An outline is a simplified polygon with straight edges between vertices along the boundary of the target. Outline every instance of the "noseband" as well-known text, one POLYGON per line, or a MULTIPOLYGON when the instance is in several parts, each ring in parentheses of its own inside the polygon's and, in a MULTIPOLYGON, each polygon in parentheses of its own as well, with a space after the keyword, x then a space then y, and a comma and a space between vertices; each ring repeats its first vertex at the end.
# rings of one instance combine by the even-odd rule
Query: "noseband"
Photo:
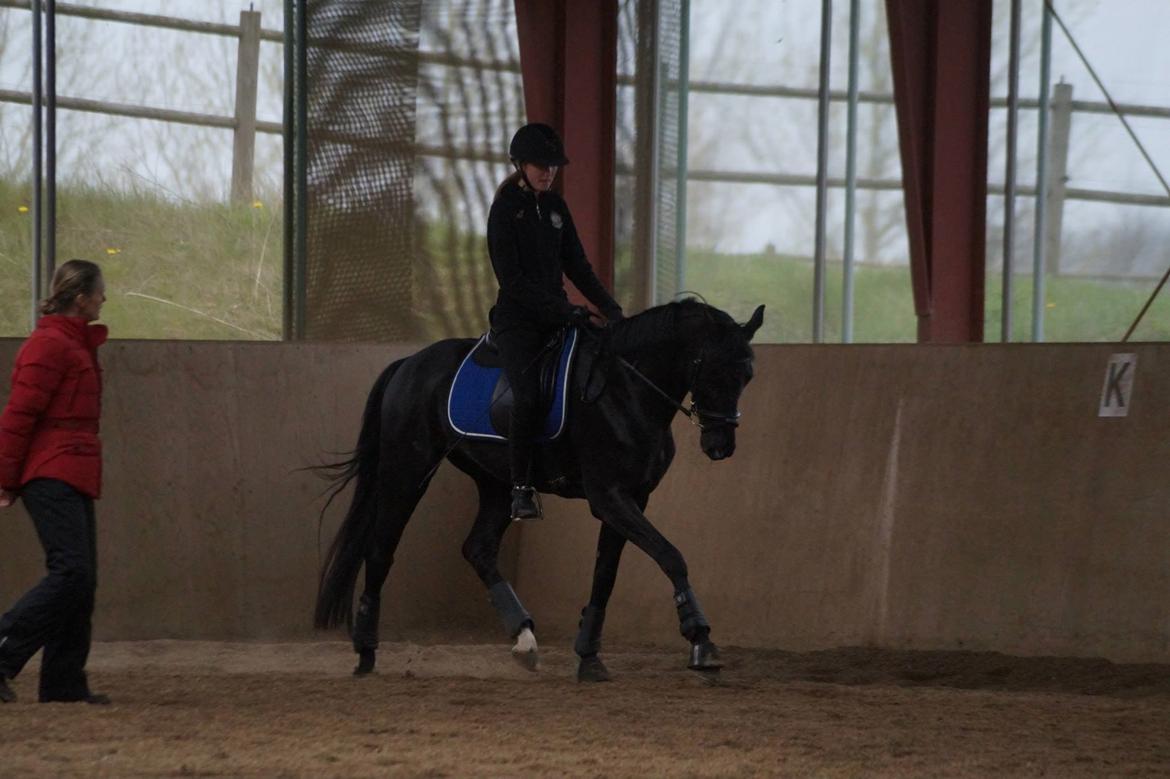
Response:
POLYGON ((714 426, 719 425, 730 427, 738 427, 741 414, 738 410, 731 414, 724 414, 706 411, 699 408, 696 403, 692 402, 687 414, 693 423, 702 431, 714 426))

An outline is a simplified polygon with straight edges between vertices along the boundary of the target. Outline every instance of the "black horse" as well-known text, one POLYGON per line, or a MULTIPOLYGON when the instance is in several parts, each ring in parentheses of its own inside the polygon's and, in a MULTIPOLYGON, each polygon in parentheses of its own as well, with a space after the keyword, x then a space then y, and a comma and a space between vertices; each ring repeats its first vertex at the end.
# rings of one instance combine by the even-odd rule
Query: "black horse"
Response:
MULTIPOLYGON (((598 656, 604 617, 624 545, 629 541, 649 555, 671 580, 682 635, 692 644, 688 668, 711 671, 721 666, 708 623, 691 588, 685 558, 643 515, 650 495, 665 474, 676 452, 670 424, 680 408, 699 424, 701 450, 714 461, 734 453, 738 398, 751 378, 753 353, 749 342, 762 323, 764 306, 759 306, 746 324, 737 324, 728 314, 699 301, 685 300, 655 307, 585 338, 573 376, 569 420, 562 436, 538 450, 534 481, 538 491, 588 500, 592 514, 601 521, 592 591, 574 647, 579 657, 578 680, 608 680, 608 672, 598 656), (680 404, 689 391, 693 400, 690 410, 680 404)), ((538 658, 532 619, 496 566, 501 541, 510 523, 510 488, 507 447, 497 442, 460 439, 445 415, 449 386, 474 339, 443 340, 387 367, 374 384, 367 401, 357 446, 350 460, 327 467, 335 479, 331 498, 356 477, 353 500, 332 544, 321 575, 314 622, 319 629, 350 624, 359 675, 373 671, 378 641, 380 595, 404 528, 443 457, 474 479, 479 490, 479 512, 461 550, 484 584, 514 644, 513 655, 532 670, 538 658), (365 564, 365 586, 354 620, 353 599, 358 571, 365 564)))

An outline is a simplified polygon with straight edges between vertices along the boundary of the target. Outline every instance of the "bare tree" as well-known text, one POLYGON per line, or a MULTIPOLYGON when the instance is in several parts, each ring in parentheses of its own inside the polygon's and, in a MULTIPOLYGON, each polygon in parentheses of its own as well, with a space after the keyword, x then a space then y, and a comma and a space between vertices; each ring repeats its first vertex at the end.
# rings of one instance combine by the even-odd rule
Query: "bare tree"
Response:
MULTIPOLYGON (((816 154, 816 102, 799 98, 732 97, 692 93, 689 126, 690 166, 696 169, 732 169, 747 162, 755 170, 808 174, 816 154)), ((697 30, 692 34, 716 42, 706 47, 694 46, 697 56, 692 63, 692 79, 699 80, 715 66, 720 80, 787 85, 782 77, 768 77, 759 67, 759 47, 774 42, 784 54, 770 71, 797 77, 801 85, 815 85, 815 52, 810 60, 808 47, 784 47, 789 22, 806 31, 815 28, 816 4, 801 6, 809 16, 798 20, 786 19, 775 4, 746 1, 732 5, 696 0, 693 6, 697 30), (768 38, 762 36, 759 27, 766 26, 768 38)), ((806 188, 782 187, 764 195, 762 185, 703 184, 691 184, 687 234, 691 244, 715 248, 740 236, 743 227, 738 218, 763 202, 779 213, 776 222, 804 228, 811 223, 811 196, 806 188)), ((889 261, 903 252, 905 221, 900 198, 891 192, 859 192, 856 217, 860 260, 889 261)), ((895 110, 891 103, 862 103, 859 109, 859 178, 896 179, 901 175, 895 110)), ((859 58, 863 91, 892 96, 893 88, 884 2, 862 2, 859 58)), ((835 102, 830 123, 830 175, 844 175, 845 107, 835 102)), ((997 37, 991 82, 993 94, 1006 92, 1006 43, 997 37)), ((1022 61, 1034 70, 1039 51, 1038 19, 1032 18, 1022 37, 1022 61)), ((842 253, 843 214, 839 208, 830 208, 829 255, 842 253)), ((846 52, 838 32, 834 50, 834 90, 843 90, 846 52)), ((1071 24, 1090 10, 1082 0, 1061 4, 1061 12, 1071 24)), ((836 31, 848 30, 848 5, 837 3, 833 25, 836 31)), ((1018 164, 1021 171, 1035 167, 1035 147, 1024 145, 1018 164)), ((992 147, 991 179, 1002 176, 1001 143, 992 147)), ((1006 0, 997 0, 997 19, 1006 12, 1006 0)))

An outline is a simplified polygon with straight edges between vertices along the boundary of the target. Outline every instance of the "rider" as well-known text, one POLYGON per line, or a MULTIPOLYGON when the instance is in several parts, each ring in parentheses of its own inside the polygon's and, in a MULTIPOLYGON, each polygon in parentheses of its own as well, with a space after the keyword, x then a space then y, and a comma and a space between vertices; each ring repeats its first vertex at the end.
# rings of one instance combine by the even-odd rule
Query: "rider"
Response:
POLYGON ((549 125, 534 123, 520 127, 511 140, 509 155, 516 170, 500 184, 490 210, 487 233, 490 257, 500 290, 489 319, 513 394, 513 408, 509 434, 513 520, 540 518, 531 471, 533 445, 541 422, 539 371, 532 366, 553 331, 568 324, 589 325, 590 310, 570 304, 564 288, 562 272, 610 322, 622 319, 622 310, 600 282, 587 259, 565 201, 551 189, 559 168, 569 163, 560 138, 549 125))

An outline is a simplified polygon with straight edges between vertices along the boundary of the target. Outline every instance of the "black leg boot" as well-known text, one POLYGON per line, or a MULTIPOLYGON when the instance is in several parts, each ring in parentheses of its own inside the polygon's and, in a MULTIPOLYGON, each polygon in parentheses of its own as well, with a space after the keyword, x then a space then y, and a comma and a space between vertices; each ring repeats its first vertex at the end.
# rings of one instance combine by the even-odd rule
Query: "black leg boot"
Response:
POLYGON ((516 521, 538 520, 543 517, 536 490, 532 485, 531 470, 531 442, 518 434, 511 440, 511 463, 512 489, 511 520, 516 521))

